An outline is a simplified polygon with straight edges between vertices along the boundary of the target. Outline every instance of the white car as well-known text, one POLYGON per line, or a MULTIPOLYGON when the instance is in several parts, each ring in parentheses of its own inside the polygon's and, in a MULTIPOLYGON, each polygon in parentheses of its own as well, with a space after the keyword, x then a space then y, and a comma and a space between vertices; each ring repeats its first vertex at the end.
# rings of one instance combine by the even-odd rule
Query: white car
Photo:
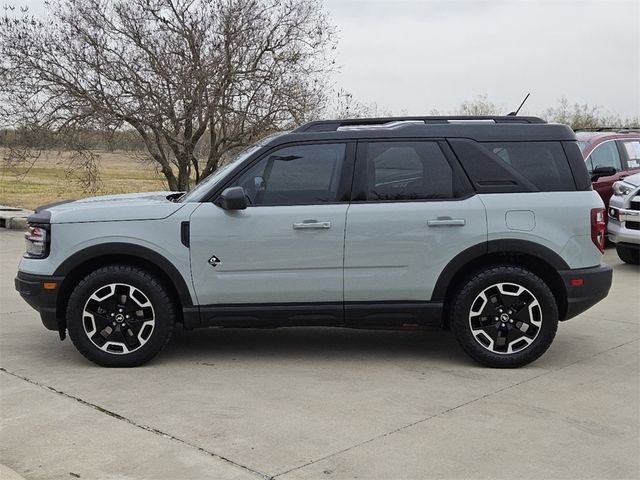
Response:
POLYGON ((614 194, 611 198, 608 213, 609 217, 608 228, 608 239, 615 244, 618 255, 624 262, 637 265, 640 263, 640 174, 634 174, 614 183, 613 188, 614 194))

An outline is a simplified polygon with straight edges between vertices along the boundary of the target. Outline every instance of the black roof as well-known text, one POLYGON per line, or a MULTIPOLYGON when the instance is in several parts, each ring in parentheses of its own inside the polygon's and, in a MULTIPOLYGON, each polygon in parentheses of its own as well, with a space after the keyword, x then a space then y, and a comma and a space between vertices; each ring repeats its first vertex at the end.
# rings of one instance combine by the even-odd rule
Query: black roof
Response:
POLYGON ((311 140, 324 140, 414 138, 467 138, 479 141, 567 141, 576 140, 573 130, 566 125, 549 123, 536 117, 500 116, 429 116, 425 117, 390 117, 316 121, 310 122, 274 139, 269 144, 311 140))

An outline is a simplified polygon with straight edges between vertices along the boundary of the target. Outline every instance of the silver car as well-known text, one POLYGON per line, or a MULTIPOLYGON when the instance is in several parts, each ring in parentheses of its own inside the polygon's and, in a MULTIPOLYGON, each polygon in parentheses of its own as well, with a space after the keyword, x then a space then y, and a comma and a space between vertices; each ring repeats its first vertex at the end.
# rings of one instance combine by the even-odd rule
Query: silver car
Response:
POLYGON ((640 173, 627 177, 614 183, 613 188, 614 194, 610 200, 608 213, 609 217, 608 228, 608 239, 615 244, 618 255, 624 262, 637 265, 640 263, 640 173))

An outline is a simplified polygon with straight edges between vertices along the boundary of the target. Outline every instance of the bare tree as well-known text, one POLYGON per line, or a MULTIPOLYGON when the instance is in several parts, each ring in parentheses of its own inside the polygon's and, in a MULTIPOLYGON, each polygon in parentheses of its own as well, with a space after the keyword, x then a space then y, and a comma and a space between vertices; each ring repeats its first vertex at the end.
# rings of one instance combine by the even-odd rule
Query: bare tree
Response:
POLYGON ((198 181, 216 169, 228 153, 246 145, 261 136, 308 118, 324 106, 327 74, 333 69, 334 30, 317 0, 55 0, 48 5, 46 19, 34 18, 25 10, 7 9, 0 21, 0 112, 13 125, 34 125, 57 132, 76 129, 135 129, 172 190, 187 190, 192 180, 198 181))

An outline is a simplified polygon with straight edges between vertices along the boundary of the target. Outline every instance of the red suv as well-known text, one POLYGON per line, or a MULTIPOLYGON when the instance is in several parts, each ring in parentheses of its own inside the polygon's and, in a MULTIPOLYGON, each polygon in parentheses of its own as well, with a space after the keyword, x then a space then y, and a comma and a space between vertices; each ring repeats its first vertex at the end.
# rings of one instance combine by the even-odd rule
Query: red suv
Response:
POLYGON ((640 130, 626 129, 600 129, 596 131, 577 131, 576 134, 580 148, 586 161, 586 165, 591 177, 593 187, 599 194, 607 207, 613 192, 612 187, 614 182, 634 173, 640 172, 640 130))

